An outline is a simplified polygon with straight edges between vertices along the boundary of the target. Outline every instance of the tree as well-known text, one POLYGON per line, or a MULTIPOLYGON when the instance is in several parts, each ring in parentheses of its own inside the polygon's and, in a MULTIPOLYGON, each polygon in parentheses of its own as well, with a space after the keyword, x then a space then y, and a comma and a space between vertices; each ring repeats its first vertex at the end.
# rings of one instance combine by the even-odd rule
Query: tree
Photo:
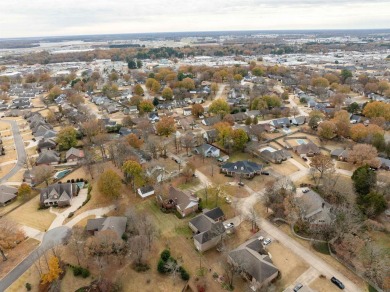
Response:
POLYGON ((351 71, 350 71, 347 69, 342 69, 341 74, 340 73, 342 83, 346 83, 347 79, 352 77, 353 76, 351 71))
POLYGON ((323 76, 323 77, 328 80, 329 84, 338 83, 339 83, 340 80, 338 76, 332 73, 328 73, 323 76))
POLYGON ((217 138, 220 143, 225 147, 228 143, 228 141, 232 138, 233 130, 229 123, 224 122, 220 122, 214 125, 214 127, 218 132, 218 136, 217 138))
POLYGON ((48 263, 48 272, 42 275, 41 278, 42 284, 51 283, 59 278, 63 271, 62 270, 60 267, 59 262, 59 258, 55 256, 51 256, 48 263))
POLYGON ((378 193, 380 192, 371 191, 371 192, 365 195, 361 195, 357 197, 357 203, 361 209, 367 216, 371 218, 376 216, 380 214, 387 209, 387 202, 383 195, 384 194, 378 193))
POLYGON ((3 261, 7 261, 8 259, 5 253, 6 250, 14 248, 19 243, 25 239, 25 235, 23 231, 14 223, 4 218, 0 219, 0 254, 2 257, 3 261))
POLYGON ((171 134, 176 130, 175 122, 173 118, 171 117, 163 117, 156 125, 156 130, 158 135, 166 136, 167 137, 171 134))
POLYGON ((127 143, 131 146, 138 149, 142 146, 143 142, 143 140, 138 137, 138 136, 133 133, 132 133, 128 135, 127 135, 125 139, 126 139, 127 143))
POLYGON ((137 69, 137 62, 133 59, 129 59, 128 62, 128 68, 131 69, 137 69))
POLYGON ((186 183, 192 179, 196 169, 195 165, 190 162, 188 163, 187 163, 182 172, 183 177, 184 175, 185 181, 186 183))
POLYGON ((245 147, 245 146, 249 139, 247 134, 245 131, 245 130, 238 128, 240 129, 235 129, 232 134, 233 142, 234 143, 233 145, 236 150, 242 151, 245 147))
POLYGON ((200 104, 195 104, 193 105, 192 106, 192 110, 191 108, 192 115, 196 116, 194 117, 198 117, 202 115, 203 115, 204 111, 204 107, 200 104))
POLYGON ((371 82, 367 83, 364 87, 364 92, 367 93, 374 93, 378 91, 378 84, 374 82, 371 82))
POLYGON ((172 100, 173 96, 173 92, 171 88, 167 87, 165 87, 162 92, 162 97, 167 100, 172 100))
MULTIPOLYGON (((266 95, 261 98, 265 101, 268 108, 280 107, 282 105, 282 101, 281 100, 278 96, 274 95, 266 95)), ((261 109, 259 108, 258 108, 259 110, 261 109)))
POLYGON ((336 134, 340 137, 349 137, 350 131, 350 119, 349 114, 348 112, 344 110, 339 110, 341 111, 336 112, 333 120, 336 126, 336 134))
POLYGON ((319 178, 317 182, 317 186, 318 185, 320 181, 326 173, 334 171, 334 165, 333 161, 331 157, 327 155, 320 154, 311 158, 311 160, 310 167, 314 170, 319 173, 319 178))
POLYGON ((181 83, 182 87, 186 88, 187 90, 191 90, 195 89, 195 85, 194 80, 188 77, 186 78, 184 78, 181 83))
POLYGON ((125 175, 126 180, 130 182, 132 185, 134 192, 135 190, 135 186, 136 180, 141 178, 142 176, 142 171, 143 173, 142 167, 137 161, 133 160, 128 160, 123 164, 122 169, 125 175))
POLYGON ((34 178, 35 183, 38 185, 44 182, 45 182, 47 187, 49 184, 49 180, 52 176, 55 170, 53 166, 45 165, 40 165, 38 166, 34 166, 32 169, 32 174, 34 178))
POLYGON ((73 95, 69 96, 68 100, 70 104, 76 107, 79 106, 79 105, 84 103, 85 101, 84 97, 79 94, 71 94, 73 95))
POLYGON ((364 107, 363 112, 364 115, 369 118, 378 117, 382 117, 386 119, 386 121, 390 121, 390 104, 382 103, 384 102, 375 101, 369 103, 364 107))
POLYGON ((219 115, 222 118, 227 114, 230 112, 230 107, 228 103, 225 100, 221 99, 217 99, 213 101, 209 107, 209 112, 212 113, 219 115))
POLYGON ((254 67, 252 70, 252 74, 259 77, 259 76, 263 76, 264 74, 264 72, 261 67, 254 67))
POLYGON ((325 116, 321 111, 317 110, 314 110, 310 112, 309 117, 309 123, 308 121, 309 126, 313 129, 317 127, 320 122, 325 118, 325 116))
POLYGON ((250 125, 252 124, 252 120, 251 117, 248 117, 245 121, 245 125, 249 126, 250 125))
POLYGON ((50 90, 48 96, 48 98, 52 101, 60 95, 62 94, 62 90, 57 86, 55 86, 51 89, 50 90))
POLYGON ((133 90, 134 94, 138 96, 142 96, 144 93, 144 91, 141 85, 140 84, 136 84, 133 88, 133 90))
POLYGON ((31 187, 27 184, 25 183, 23 183, 19 186, 18 191, 18 197, 20 198, 24 201, 30 197, 32 191, 31 187))
POLYGON ((321 96, 325 93, 325 89, 329 87, 329 81, 326 79, 322 77, 316 77, 318 78, 313 78, 311 81, 311 85, 313 86, 316 93, 321 96))
POLYGON ((76 146, 77 144, 77 132, 73 127, 69 126, 60 130, 57 136, 57 141, 60 151, 68 150, 69 149, 76 146))
POLYGON ((323 121, 318 127, 318 135, 322 138, 329 140, 334 138, 336 135, 336 131, 337 129, 335 124, 331 121, 323 121))
POLYGON ((359 166, 368 165, 372 167, 378 168, 380 165, 380 160, 377 158, 378 156, 377 150, 373 146, 366 144, 356 144, 349 153, 348 161, 359 166))
POLYGON ((106 129, 103 123, 95 118, 93 119, 89 119, 81 124, 81 130, 83 134, 84 135, 85 135, 89 143, 91 143, 93 142, 93 138, 98 135, 106 132, 106 129))
POLYGON ((353 114, 357 113, 360 109, 360 107, 358 103, 354 102, 350 104, 347 109, 349 113, 353 113, 353 114))
POLYGON ((240 82, 243 78, 244 77, 240 74, 235 74, 233 77, 234 80, 238 82, 240 82))
POLYGON ((119 197, 122 186, 121 179, 119 175, 113 170, 112 169, 108 169, 101 174, 98 181, 98 185, 99 191, 105 195, 105 196, 113 198, 117 198, 119 197))
POLYGON ((159 82, 153 78, 148 78, 145 84, 145 85, 152 93, 156 93, 160 90, 161 86, 159 82))
POLYGON ((138 107, 139 107, 139 111, 142 113, 148 113, 152 111, 153 111, 154 107, 153 103, 149 100, 145 100, 141 101, 138 107))
POLYGON ((362 142, 367 138, 368 134, 368 132, 367 127, 366 127, 362 124, 354 124, 356 125, 352 125, 350 131, 350 136, 353 141, 358 142, 362 142))
POLYGON ((218 89, 218 84, 215 82, 213 82, 210 87, 210 88, 214 95, 217 93, 218 89))
POLYGON ((228 114, 226 115, 225 115, 222 121, 227 123, 231 125, 232 126, 234 125, 235 121, 234 117, 232 116, 234 115, 228 114))

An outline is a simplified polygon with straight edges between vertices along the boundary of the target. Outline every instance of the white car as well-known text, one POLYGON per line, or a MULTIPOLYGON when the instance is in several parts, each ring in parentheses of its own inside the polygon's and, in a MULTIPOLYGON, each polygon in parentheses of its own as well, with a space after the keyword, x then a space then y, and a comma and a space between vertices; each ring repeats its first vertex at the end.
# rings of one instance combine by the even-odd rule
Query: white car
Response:
POLYGON ((231 222, 225 225, 226 230, 227 229, 235 227, 234 226, 234 224, 235 223, 231 222))
POLYGON ((271 243, 271 239, 270 238, 266 238, 263 242, 264 245, 267 245, 271 243))

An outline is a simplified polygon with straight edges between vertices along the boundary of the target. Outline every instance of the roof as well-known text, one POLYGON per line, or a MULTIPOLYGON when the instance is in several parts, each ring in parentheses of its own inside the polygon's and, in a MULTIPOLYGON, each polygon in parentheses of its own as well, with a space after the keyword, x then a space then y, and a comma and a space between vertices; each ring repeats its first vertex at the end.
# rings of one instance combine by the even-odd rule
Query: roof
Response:
POLYGON ((115 232, 118 236, 120 239, 126 230, 127 218, 128 217, 118 217, 113 216, 104 218, 89 219, 87 223, 86 230, 91 231, 101 231, 110 230, 115 232))
POLYGON ((0 203, 3 204, 17 197, 15 196, 17 195, 10 193, 2 193, 4 192, 0 193, 0 203))
POLYGON ((305 219, 309 219, 313 218, 322 219, 329 223, 330 219, 330 212, 329 210, 330 206, 319 194, 312 190, 308 190, 310 191, 305 193, 301 192, 297 192, 297 196, 296 200, 298 201, 300 208, 305 219))
POLYGON ((227 162, 221 166, 221 168, 227 171, 232 172, 245 174, 249 174, 257 172, 261 170, 262 169, 262 165, 260 165, 254 162, 248 161, 238 161, 236 162, 227 162))
POLYGON ((261 242, 256 238, 250 240, 245 243, 229 253, 229 256, 234 263, 241 266, 248 274, 255 278, 258 283, 262 283, 266 280, 273 275, 278 272, 278 269, 273 265, 272 261, 268 255, 263 248, 261 242))
POLYGON ((201 154, 205 153, 206 155, 209 151, 210 152, 218 151, 219 149, 209 144, 205 143, 203 144, 198 147, 196 147, 197 152, 201 154))
POLYGON ((190 194, 184 192, 176 188, 171 186, 169 190, 169 198, 173 200, 177 200, 177 202, 176 203, 180 210, 184 210, 198 204, 199 203, 199 199, 197 197, 190 194))
POLYGON ((59 162, 60 160, 59 154, 55 151, 49 150, 47 151, 41 152, 38 157, 36 163, 39 164, 47 164, 55 162, 59 162))
POLYGON ((220 207, 217 207, 204 213, 204 215, 205 215, 213 220, 217 220, 222 217, 224 217, 225 214, 224 213, 220 207))
POLYGON ((197 230, 197 231, 201 233, 211 229, 212 226, 214 222, 213 220, 204 214, 201 214, 197 216, 190 220, 190 222, 197 230))
POLYGON ((302 144, 297 146, 295 149, 299 154, 314 153, 320 153, 320 150, 318 146, 311 141, 310 141, 306 144, 302 144))
POLYGON ((84 153, 83 150, 81 150, 73 147, 69 149, 66 153, 66 159, 67 159, 72 155, 73 155, 79 158, 83 158, 84 157, 84 153))
POLYGON ((222 222, 218 222, 216 223, 212 223, 212 225, 210 229, 204 232, 198 234, 194 236, 194 240, 202 244, 207 242, 218 236, 219 236, 225 233, 226 230, 222 222))
POLYGON ((56 183, 58 184, 53 184, 41 190, 40 196, 41 202, 48 202, 52 201, 59 202, 66 202, 71 200, 73 196, 77 194, 79 190, 78 184, 74 183, 56 183))

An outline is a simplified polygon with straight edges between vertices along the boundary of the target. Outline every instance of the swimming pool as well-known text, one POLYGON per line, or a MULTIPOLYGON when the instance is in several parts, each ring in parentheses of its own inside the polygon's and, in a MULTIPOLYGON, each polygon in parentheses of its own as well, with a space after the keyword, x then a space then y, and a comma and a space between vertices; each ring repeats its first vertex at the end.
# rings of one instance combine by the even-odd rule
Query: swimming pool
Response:
POLYGON ((66 170, 59 171, 55 173, 54 178, 57 179, 61 179, 66 176, 70 171, 71 173, 71 170, 70 169, 66 169, 66 170))
POLYGON ((306 144, 308 143, 303 139, 297 139, 296 141, 299 145, 306 144))

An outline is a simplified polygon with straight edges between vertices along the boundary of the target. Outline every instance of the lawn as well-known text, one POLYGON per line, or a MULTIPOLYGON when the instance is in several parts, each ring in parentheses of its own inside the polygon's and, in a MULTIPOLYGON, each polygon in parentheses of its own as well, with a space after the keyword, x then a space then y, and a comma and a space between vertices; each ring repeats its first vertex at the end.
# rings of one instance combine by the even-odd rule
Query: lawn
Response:
POLYGON ((285 161, 281 164, 273 164, 267 169, 270 169, 276 172, 281 175, 286 176, 287 176, 299 170, 295 165, 288 161, 285 161))
POLYGON ((29 238, 19 244, 13 249, 6 252, 8 259, 8 260, 4 262, 1 259, 0 264, 0 279, 1 279, 6 275, 14 268, 28 255, 39 245, 39 241, 36 240, 31 238, 29 238))
POLYGON ((55 215, 49 212, 49 210, 47 209, 38 210, 39 202, 39 195, 38 195, 20 207, 8 214, 6 218, 16 222, 22 225, 24 225, 43 231, 47 230, 47 229, 55 218, 55 215))
POLYGON ((92 276, 88 277, 89 278, 75 277, 73 274, 73 270, 70 268, 66 268, 66 273, 61 282, 60 289, 61 292, 75 291, 80 288, 89 285, 93 279, 92 276))
POLYGON ((276 284, 279 291, 290 285, 303 273, 310 267, 305 261, 295 254, 278 242, 275 241, 267 247, 272 256, 272 260, 274 264, 280 271, 282 276, 280 280, 276 284))
POLYGON ((10 163, 12 164, 7 164, 0 167, 0 177, 2 177, 9 173, 9 172, 15 165, 15 163, 10 163))
POLYGON ((26 170, 22 169, 20 170, 13 176, 7 181, 9 182, 19 182, 23 181, 23 175, 25 171, 26 170))
POLYGON ((25 285, 26 283, 30 283, 32 287, 32 292, 40 291, 38 290, 39 280, 39 276, 37 268, 33 265, 21 276, 13 283, 9 286, 10 287, 4 291, 7 292, 15 292, 26 291, 25 285))

